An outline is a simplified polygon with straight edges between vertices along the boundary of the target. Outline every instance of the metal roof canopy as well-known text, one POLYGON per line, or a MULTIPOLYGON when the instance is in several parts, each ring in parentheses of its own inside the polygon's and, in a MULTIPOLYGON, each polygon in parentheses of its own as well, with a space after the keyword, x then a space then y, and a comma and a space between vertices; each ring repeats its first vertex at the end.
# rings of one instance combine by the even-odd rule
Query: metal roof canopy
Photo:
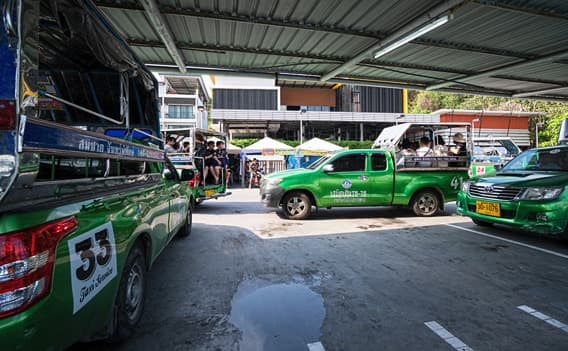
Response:
POLYGON ((563 101, 568 101, 568 0, 359 0, 213 0, 209 1, 181 0, 92 0, 103 11, 143 61, 159 71, 174 70, 196 74, 250 73, 276 75, 278 79, 378 86, 563 101), (375 59, 376 52, 408 37, 442 16, 451 17, 448 22, 375 59))

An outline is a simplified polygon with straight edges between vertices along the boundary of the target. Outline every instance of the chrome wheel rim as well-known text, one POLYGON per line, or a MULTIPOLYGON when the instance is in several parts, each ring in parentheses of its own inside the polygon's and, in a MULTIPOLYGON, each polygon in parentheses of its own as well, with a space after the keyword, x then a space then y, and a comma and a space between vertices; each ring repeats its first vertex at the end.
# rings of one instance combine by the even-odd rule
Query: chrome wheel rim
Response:
POLYGON ((424 194, 418 199, 417 206, 420 212, 421 213, 425 214, 429 214, 434 213, 437 209, 437 200, 434 195, 433 197, 431 194, 424 194))
POLYGON ((287 212, 292 216, 296 216, 301 214, 306 210, 307 206, 306 202, 301 199, 300 197, 294 196, 289 199, 286 205, 287 212))
POLYGON ((129 272, 128 277, 126 289, 125 304, 125 308, 127 316, 130 320, 135 320, 140 310, 142 304, 143 294, 143 280, 142 269, 138 263, 134 263, 129 272))

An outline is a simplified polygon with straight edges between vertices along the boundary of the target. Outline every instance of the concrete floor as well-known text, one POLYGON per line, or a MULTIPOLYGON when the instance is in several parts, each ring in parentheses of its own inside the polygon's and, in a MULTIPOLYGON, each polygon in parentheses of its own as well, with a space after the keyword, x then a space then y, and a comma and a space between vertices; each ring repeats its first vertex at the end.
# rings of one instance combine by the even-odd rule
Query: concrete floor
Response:
POLYGON ((288 221, 260 206, 257 189, 236 189, 231 197, 203 203, 195 210, 193 232, 189 238, 175 240, 166 248, 149 274, 145 314, 136 335, 122 345, 82 344, 72 349, 91 350, 295 350, 568 350, 568 318, 568 245, 556 240, 512 232, 504 228, 483 228, 475 226, 469 219, 453 215, 453 206, 448 206, 448 214, 432 218, 415 218, 409 210, 384 207, 323 210, 307 221, 288 221), (518 308, 525 305, 546 315, 530 314, 518 308))

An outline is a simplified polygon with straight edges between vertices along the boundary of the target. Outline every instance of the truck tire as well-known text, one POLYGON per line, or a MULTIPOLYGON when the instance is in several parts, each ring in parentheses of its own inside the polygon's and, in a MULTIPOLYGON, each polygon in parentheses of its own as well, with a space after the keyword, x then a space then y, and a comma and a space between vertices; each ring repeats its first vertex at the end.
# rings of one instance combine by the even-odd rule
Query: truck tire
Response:
POLYGON ((309 197, 306 193, 298 191, 292 191, 284 197, 282 206, 284 214, 287 219, 298 220, 305 219, 310 215, 312 206, 311 201, 309 197))
POLYGON ((485 227, 489 227, 493 226, 493 223, 477 219, 473 219, 472 217, 473 224, 474 223, 479 226, 485 227))
POLYGON ((187 213, 186 218, 184 224, 181 228, 177 234, 178 237, 183 238, 187 237, 191 234, 192 226, 192 208, 191 204, 189 204, 187 213))
POLYGON ((418 216, 422 216, 426 217, 433 216, 437 213, 440 207, 440 198, 438 193, 433 190, 428 189, 419 191, 413 198, 411 206, 414 213, 418 216))
POLYGON ((131 250, 128 256, 122 273, 118 292, 115 302, 115 328, 114 333, 111 338, 111 342, 119 342, 124 340, 131 336, 142 317, 146 292, 146 265, 143 250, 140 245, 135 245, 131 250))

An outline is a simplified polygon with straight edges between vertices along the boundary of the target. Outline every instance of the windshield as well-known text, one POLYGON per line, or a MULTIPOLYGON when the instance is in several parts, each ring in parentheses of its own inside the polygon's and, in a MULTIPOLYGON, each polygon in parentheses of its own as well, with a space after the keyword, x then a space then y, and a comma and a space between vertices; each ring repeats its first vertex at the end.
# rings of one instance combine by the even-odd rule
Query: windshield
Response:
POLYGON ((506 139, 494 139, 486 140, 488 139, 480 140, 476 139, 474 147, 474 155, 485 155, 507 157, 512 157, 516 156, 520 154, 520 150, 516 144, 510 140, 506 139))
POLYGON ((306 169, 315 169, 325 162, 326 161, 331 157, 331 155, 327 155, 320 158, 306 167, 306 169))
POLYGON ((568 148, 554 148, 552 149, 534 149, 526 151, 514 159, 502 169, 504 171, 517 171, 521 170, 542 171, 568 171, 568 148))

